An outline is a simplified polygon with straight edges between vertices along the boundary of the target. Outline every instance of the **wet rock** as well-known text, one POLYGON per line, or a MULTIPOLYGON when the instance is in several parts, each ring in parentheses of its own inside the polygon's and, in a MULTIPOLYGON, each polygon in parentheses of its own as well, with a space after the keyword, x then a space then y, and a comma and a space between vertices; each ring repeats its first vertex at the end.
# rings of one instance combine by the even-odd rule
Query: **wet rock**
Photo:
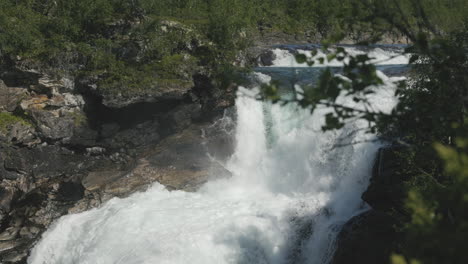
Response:
MULTIPOLYGON (((181 132, 166 138, 155 146, 142 153, 134 163, 129 163, 127 167, 117 167, 111 164, 104 169, 90 172, 82 181, 83 185, 88 192, 100 193, 100 200, 103 201, 115 196, 124 197, 136 191, 143 190, 150 184, 157 181, 164 185, 169 189, 173 190, 175 189, 193 191, 211 178, 230 177, 230 172, 225 169, 218 161, 208 154, 206 144, 218 137, 213 134, 207 135, 203 133, 203 129, 210 130, 212 125, 206 124, 204 125, 193 125, 181 132)), ((228 141, 219 141, 215 143, 211 143, 212 148, 216 144, 221 148, 228 141)), ((82 204, 74 211, 79 211, 88 205, 82 204)))
POLYGON ((125 174, 125 170, 114 166, 108 166, 110 167, 105 167, 95 171, 90 172, 87 176, 83 179, 82 184, 87 191, 96 191, 100 190, 110 183, 124 176, 125 174))
POLYGON ((59 187, 57 191, 57 200, 66 201, 77 201, 83 198, 84 196, 84 192, 85 188, 84 187, 81 183, 77 182, 63 182, 59 184, 59 187))
POLYGON ((133 104, 145 102, 146 103, 156 102, 168 100, 182 100, 187 93, 191 90, 194 84, 190 79, 186 81, 162 81, 156 82, 150 85, 145 89, 136 93, 131 93, 127 94, 118 92, 113 92, 109 93, 105 92, 99 93, 103 98, 102 103, 106 106, 112 108, 121 108, 133 104))
POLYGON ((371 180, 368 189, 363 193, 362 198, 365 201, 374 209, 384 212, 391 213, 396 209, 401 212, 405 211, 404 206, 404 201, 406 197, 406 193, 403 182, 409 176, 400 170, 404 161, 402 154, 406 149, 402 147, 386 147, 379 150, 374 166, 371 180))
POLYGON ((201 115, 201 105, 197 104, 184 104, 177 107, 168 113, 163 117, 161 122, 163 125, 163 133, 167 134, 171 134, 175 131, 180 131, 186 128, 195 120, 201 115))
POLYGON ((34 70, 24 70, 24 71, 17 68, 11 68, 0 72, 0 78, 4 81, 7 86, 12 87, 27 87, 31 85, 36 85, 38 82, 38 80, 42 74, 34 70))
POLYGON ((99 138, 99 135, 98 131, 91 129, 87 123, 83 122, 79 127, 75 126, 73 130, 73 136, 70 138, 66 138, 62 139, 62 143, 82 148, 92 148, 98 144, 97 142, 99 138))
POLYGON ((5 241, 12 240, 16 238, 19 232, 19 228, 14 227, 10 227, 1 233, 0 234, 0 241, 5 241))
POLYGON ((102 125, 101 133, 102 137, 107 138, 113 137, 113 136, 119 132, 120 128, 120 126, 116 123, 107 123, 102 125))
POLYGON ((389 263, 390 256, 392 252, 393 243, 396 241, 396 233, 393 227, 395 222, 392 218, 385 214, 374 210, 370 210, 351 219, 344 225, 337 238, 336 251, 330 264, 337 264, 360 263, 364 264, 389 263))
POLYGON ((106 151, 106 149, 101 147, 92 147, 90 148, 86 148, 86 151, 88 155, 101 155, 105 153, 106 151))
MULTIPOLYGON (((127 129, 117 132, 115 132, 119 126, 108 128, 113 130, 111 131, 106 131, 107 138, 104 140, 104 144, 109 148, 118 149, 124 148, 124 149, 140 147, 146 145, 146 146, 156 144, 161 138, 159 133, 160 129, 160 125, 157 120, 154 120, 141 123, 132 128, 127 129)), ((105 135, 102 132, 101 135, 105 135)))
MULTIPOLYGON (((193 65, 189 54, 204 44, 190 27, 171 21, 160 21, 161 32, 171 33, 175 31, 183 38, 177 45, 178 51, 187 62, 176 67, 175 78, 171 79, 156 78, 152 84, 132 90, 127 87, 99 87, 101 76, 65 76, 60 72, 20 59, 8 61, 8 65, 0 65, 0 90, 0 111, 17 115, 25 121, 8 124, 0 136, 0 238, 12 240, 0 241, 0 263, 26 263, 26 256, 43 231, 60 216, 90 209, 115 196, 122 197, 143 189, 157 180, 171 189, 194 190, 212 177, 228 177, 229 173, 217 162, 206 154, 208 150, 225 160, 232 148, 222 146, 230 144, 222 129, 215 129, 209 124, 195 124, 199 122, 210 122, 227 107, 233 105, 235 95, 233 87, 223 90, 211 84, 210 73, 193 65), (196 89, 194 77, 198 73, 205 76, 196 89)), ((137 63, 144 49, 139 42, 129 42, 115 53, 121 57, 137 63)), ((119 24, 115 28, 126 31, 130 25, 119 24)), ((66 69, 78 69, 83 65, 69 65, 66 69)))
POLYGON ((211 178, 224 177, 229 177, 230 173, 217 162, 209 157, 205 143, 211 139, 203 138, 201 127, 197 126, 192 126, 182 132, 167 138, 156 147, 154 151, 139 161, 136 167, 132 172, 134 177, 147 178, 148 176, 155 179, 162 184, 174 189, 194 190, 211 178))
POLYGON ((20 174, 34 175, 35 179, 58 177, 65 174, 72 175, 78 172, 82 166, 82 164, 90 161, 90 158, 85 157, 58 146, 51 145, 49 146, 40 146, 33 149, 19 148, 20 149, 10 148, 6 150, 1 154, 5 155, 4 166, 7 170, 13 171, 20 174))
POLYGON ((20 264, 26 263, 27 253, 25 252, 11 252, 7 254, 3 258, 6 264, 9 263, 22 263, 20 264))
POLYGON ((234 151, 235 145, 235 109, 231 108, 226 110, 224 116, 209 126, 202 128, 202 134, 203 138, 207 139, 204 145, 208 153, 212 156, 221 161, 225 161, 231 156, 234 151))
POLYGON ((32 226, 28 227, 24 227, 19 231, 19 235, 22 237, 31 239, 32 238, 36 237, 41 231, 39 228, 32 226))
POLYGON ((0 253, 2 253, 9 250, 13 249, 19 245, 20 245, 20 242, 16 241, 0 241, 0 253))
POLYGON ((259 55, 258 60, 258 65, 261 66, 272 66, 274 63, 275 58, 276 60, 276 56, 274 52, 270 49, 264 51, 259 55))
POLYGON ((4 212, 9 212, 11 209, 12 205, 17 199, 19 195, 19 191, 16 188, 8 186, 2 187, 4 186, 0 186, 0 210, 4 212))

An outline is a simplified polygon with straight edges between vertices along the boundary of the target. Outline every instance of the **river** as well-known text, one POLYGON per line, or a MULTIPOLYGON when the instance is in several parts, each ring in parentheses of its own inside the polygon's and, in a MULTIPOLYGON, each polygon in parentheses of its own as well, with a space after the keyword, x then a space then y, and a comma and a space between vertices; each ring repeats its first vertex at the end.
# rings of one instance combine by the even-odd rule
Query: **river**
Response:
MULTIPOLYGON (((362 133, 360 129, 368 125, 361 120, 354 120, 338 131, 321 132, 324 116, 330 109, 320 108, 311 115, 309 110, 292 105, 281 106, 255 100, 256 88, 239 87, 236 108, 235 151, 231 158, 223 164, 233 175, 229 178, 219 179, 206 183, 196 192, 169 191, 156 182, 145 192, 136 193, 125 199, 114 198, 98 208, 82 213, 64 216, 54 223, 45 233, 30 255, 28 264, 137 264, 191 263, 196 264, 217 263, 251 263, 260 264, 301 263, 326 264, 334 252, 334 243, 341 226, 353 216, 369 209, 360 197, 368 185, 374 158, 378 149, 385 143, 375 140, 377 136, 362 133), (366 141, 359 144, 349 144, 357 141, 366 141)), ((285 89, 313 83, 321 67, 308 68, 295 62, 291 49, 312 56, 308 50, 290 45, 287 49, 273 49, 276 56, 273 66, 257 68, 254 77, 258 83, 267 82, 272 79, 281 81, 285 89)), ((376 93, 370 96, 374 106, 382 111, 391 111, 397 102, 394 96, 395 82, 400 80, 401 64, 407 63, 407 58, 399 56, 394 47, 379 47, 363 51, 350 46, 346 48, 351 52, 367 52, 376 59, 384 85, 375 88, 376 93)), ((350 98, 342 97, 340 102, 354 106, 350 98)), ((332 62, 326 66, 337 67, 341 65, 332 62)))

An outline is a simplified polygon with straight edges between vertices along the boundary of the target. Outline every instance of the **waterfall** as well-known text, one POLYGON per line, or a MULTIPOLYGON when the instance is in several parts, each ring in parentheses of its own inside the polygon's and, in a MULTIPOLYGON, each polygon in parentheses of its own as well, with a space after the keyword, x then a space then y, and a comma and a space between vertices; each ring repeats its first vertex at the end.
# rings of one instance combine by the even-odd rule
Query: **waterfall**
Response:
MULTIPOLYGON (((169 191, 156 182, 147 191, 134 194, 125 199, 114 198, 98 208, 77 214, 63 216, 48 229, 33 250, 28 260, 30 264, 107 264, 222 263, 262 263, 269 264, 292 263, 327 263, 334 249, 334 241, 342 225, 353 216, 369 208, 359 197, 367 187, 375 154, 382 143, 373 140, 376 136, 362 133, 359 129, 367 124, 361 120, 355 120, 338 131, 322 132, 320 128, 329 109, 320 108, 312 116, 309 110, 292 105, 281 106, 254 100, 255 90, 240 87, 236 101, 237 120, 236 131, 236 149, 231 158, 224 165, 234 176, 208 182, 196 192, 169 191), (365 140, 360 145, 348 143, 365 140)), ((395 86, 392 79, 380 73, 386 84, 373 95, 372 100, 381 111, 390 111, 396 103, 393 93, 395 86)), ((270 78, 258 72, 259 79, 266 81, 270 78)), ((341 98, 344 104, 353 104, 352 100, 341 98)))

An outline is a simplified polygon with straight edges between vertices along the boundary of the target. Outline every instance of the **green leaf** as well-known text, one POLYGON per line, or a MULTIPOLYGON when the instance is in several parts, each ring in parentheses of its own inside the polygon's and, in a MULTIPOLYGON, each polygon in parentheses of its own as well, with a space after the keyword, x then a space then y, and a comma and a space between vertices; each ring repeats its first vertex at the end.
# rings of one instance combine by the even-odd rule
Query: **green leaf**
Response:
POLYGON ((304 54, 296 54, 295 57, 297 63, 302 64, 307 62, 307 56, 304 54))

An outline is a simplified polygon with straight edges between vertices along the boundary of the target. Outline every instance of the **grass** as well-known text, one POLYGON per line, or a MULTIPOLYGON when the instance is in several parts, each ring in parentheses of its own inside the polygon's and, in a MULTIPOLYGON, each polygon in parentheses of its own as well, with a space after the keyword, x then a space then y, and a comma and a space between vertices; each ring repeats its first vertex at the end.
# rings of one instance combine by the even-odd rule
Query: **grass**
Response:
POLYGON ((31 126, 31 124, 26 120, 21 117, 17 116, 7 112, 0 112, 0 132, 5 133, 9 130, 11 126, 17 123, 20 123, 24 125, 31 126))

